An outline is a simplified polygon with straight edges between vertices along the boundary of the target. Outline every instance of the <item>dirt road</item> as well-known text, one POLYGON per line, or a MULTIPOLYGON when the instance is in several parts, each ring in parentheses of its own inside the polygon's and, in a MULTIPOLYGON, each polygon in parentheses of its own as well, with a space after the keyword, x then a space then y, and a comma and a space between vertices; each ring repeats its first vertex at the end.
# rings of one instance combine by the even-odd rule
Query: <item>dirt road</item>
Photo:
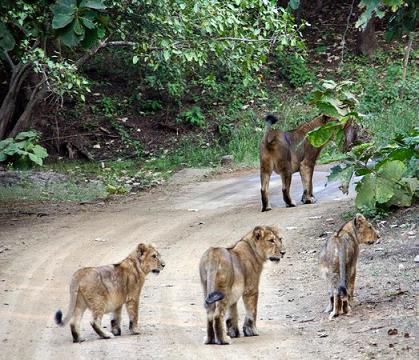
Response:
MULTIPOLYGON (((394 255, 392 239, 384 237, 381 243, 367 248, 361 253, 356 304, 351 317, 340 317, 330 323, 322 312, 326 298, 325 287, 318 275, 317 256, 326 232, 336 229, 342 221, 341 214, 349 209, 348 198, 343 196, 335 185, 324 188, 326 171, 317 171, 315 175, 315 192, 319 203, 289 209, 283 208, 278 179, 271 184, 273 211, 260 213, 258 177, 255 172, 226 176, 200 182, 172 185, 123 205, 112 205, 97 211, 80 212, 73 215, 44 217, 26 221, 16 221, 1 229, 0 278, 0 358, 5 359, 298 359, 320 359, 415 358, 415 299, 414 294, 415 270, 413 261, 404 262, 403 273, 399 269, 400 258, 406 258, 406 244, 402 238, 396 246, 403 249, 394 255), (198 262, 203 251, 210 246, 225 246, 234 242, 257 224, 278 224, 285 229, 286 258, 278 264, 268 264, 262 274, 258 319, 259 337, 234 339, 231 346, 203 346, 205 315, 198 273, 198 262), (159 248, 166 263, 166 269, 158 276, 148 275, 140 302, 140 336, 128 335, 127 316, 123 315, 122 337, 100 341, 89 325, 90 313, 85 314, 82 324, 82 334, 86 341, 81 344, 72 344, 69 327, 59 328, 54 324, 53 315, 58 308, 67 310, 69 278, 78 267, 114 263, 125 257, 140 242, 152 242, 159 248), (388 336, 389 328, 398 328, 398 335, 388 336)), ((301 182, 295 177, 292 190, 296 201, 301 197, 301 182)), ((185 172, 179 179, 192 178, 192 173, 185 172)), ((243 306, 239 304, 239 315, 243 321, 243 306)), ((109 317, 105 316, 104 325, 109 326, 109 317)))

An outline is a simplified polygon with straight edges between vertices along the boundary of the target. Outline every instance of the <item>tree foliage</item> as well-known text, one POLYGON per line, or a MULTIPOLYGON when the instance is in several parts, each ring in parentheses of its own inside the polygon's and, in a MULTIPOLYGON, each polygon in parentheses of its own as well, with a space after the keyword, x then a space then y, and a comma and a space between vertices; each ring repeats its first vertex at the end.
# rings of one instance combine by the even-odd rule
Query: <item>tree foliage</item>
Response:
POLYGON ((418 2, 415 0, 361 0, 359 6, 364 10, 356 22, 356 27, 365 28, 368 22, 372 17, 376 16, 379 18, 383 18, 387 12, 391 13, 385 35, 387 40, 400 39, 402 35, 416 30, 418 22, 418 2))
POLYGON ((357 194, 355 204, 358 210, 371 215, 388 210, 393 206, 403 207, 410 206, 419 194, 418 165, 419 154, 418 150, 419 140, 419 127, 408 134, 400 134, 388 145, 379 147, 374 142, 366 143, 356 146, 346 154, 342 164, 333 167, 327 181, 340 180, 342 191, 347 192, 351 179, 355 176, 363 176, 356 186, 357 194))
POLYGON ((7 165, 11 164, 15 168, 22 169, 26 169, 34 165, 42 166, 44 157, 45 159, 48 155, 46 149, 38 144, 39 138, 39 133, 32 131, 19 133, 14 139, 10 138, 0 141, 0 162, 7 165))
POLYGON ((0 107, 0 139, 9 134, 13 135, 31 125, 30 116, 37 104, 46 98, 62 100, 72 96, 84 100, 84 93, 89 90, 88 83, 80 73, 80 67, 102 48, 108 46, 124 46, 131 50, 132 62, 145 70, 143 81, 154 83, 168 92, 170 96, 180 98, 191 81, 202 85, 230 79, 247 83, 258 79, 257 74, 270 57, 292 47, 297 52, 304 50, 299 27, 294 23, 293 18, 288 11, 277 7, 274 0, 238 0, 227 2, 219 0, 106 0, 19 0, 1 2, 0 7, 0 61, 10 69, 9 90, 0 107), (26 108, 17 116, 17 97, 26 84, 33 90, 28 97, 26 108))
POLYGON ((334 120, 309 132, 307 137, 311 144, 316 147, 321 147, 334 138, 340 148, 344 142, 344 125, 350 120, 354 122, 362 116, 355 110, 359 102, 351 90, 354 84, 352 81, 346 81, 336 82, 332 80, 325 80, 310 94, 310 103, 316 106, 320 113, 333 118, 334 120))

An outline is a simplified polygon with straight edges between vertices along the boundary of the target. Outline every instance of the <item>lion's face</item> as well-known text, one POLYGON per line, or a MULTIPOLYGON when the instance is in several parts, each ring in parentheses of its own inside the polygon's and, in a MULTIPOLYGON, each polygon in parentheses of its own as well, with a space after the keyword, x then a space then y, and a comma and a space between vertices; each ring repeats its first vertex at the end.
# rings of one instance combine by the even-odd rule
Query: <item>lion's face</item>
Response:
POLYGON ((254 229, 253 233, 256 245, 261 252, 265 255, 265 258, 275 262, 279 262, 286 252, 284 246, 282 242, 283 239, 279 229, 275 227, 266 226, 262 227, 259 226, 254 229))
POLYGON ((146 273, 152 272, 156 274, 160 273, 160 272, 165 266, 165 264, 161 257, 160 253, 156 249, 155 247, 151 245, 139 244, 137 250, 137 255, 141 263, 142 270, 146 273))
POLYGON ((355 229, 358 238, 361 243, 372 244, 378 239, 380 238, 378 231, 372 226, 362 214, 358 214, 355 216, 354 223, 355 229))

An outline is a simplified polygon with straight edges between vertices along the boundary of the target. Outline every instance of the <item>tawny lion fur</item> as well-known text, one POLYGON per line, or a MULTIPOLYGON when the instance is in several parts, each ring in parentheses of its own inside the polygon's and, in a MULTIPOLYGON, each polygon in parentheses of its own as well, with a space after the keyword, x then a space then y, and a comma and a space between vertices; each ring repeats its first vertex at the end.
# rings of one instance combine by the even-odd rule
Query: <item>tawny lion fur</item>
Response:
POLYGON ((338 231, 330 238, 326 242, 321 251, 319 257, 320 268, 322 275, 326 280, 328 284, 328 305, 325 312, 329 314, 329 319, 344 313, 350 312, 349 301, 353 298, 354 292, 356 272, 356 267, 360 244, 372 244, 379 238, 379 234, 363 215, 357 214, 353 220, 349 221, 338 231))
MULTIPOLYGON (((292 174, 299 171, 301 176, 304 191, 301 200, 304 204, 310 204, 315 203, 315 198, 313 192, 312 178, 316 161, 323 147, 313 147, 306 138, 308 132, 334 119, 325 115, 319 116, 308 122, 302 124, 295 129, 290 131, 285 131, 272 129, 271 126, 279 120, 275 117, 270 115, 265 118, 266 124, 266 130, 260 145, 260 167, 261 189, 262 211, 267 211, 271 210, 268 193, 270 180, 273 171, 281 176, 283 198, 287 207, 292 207, 296 205, 290 195, 290 190, 292 174)), ((352 143, 356 140, 357 131, 350 120, 344 127, 344 148, 348 150, 352 143)))
POLYGON ((246 315, 243 326, 243 332, 245 336, 254 336, 258 335, 256 326, 259 279, 265 262, 269 260, 278 262, 285 253, 280 232, 277 227, 257 226, 233 246, 229 248, 213 247, 207 250, 203 255, 200 262, 200 276, 203 289, 207 314, 207 335, 204 344, 230 344, 231 338, 240 336, 238 323, 237 302, 242 296, 246 311, 246 315), (224 323, 224 315, 227 315, 226 323, 227 333, 224 323))
POLYGON ((122 307, 125 303, 129 319, 129 329, 132 334, 139 334, 138 317, 139 296, 147 274, 151 272, 158 273, 165 265, 156 249, 152 245, 139 244, 133 252, 121 262, 116 264, 97 267, 89 267, 83 268, 74 273, 70 286, 70 303, 66 316, 62 320, 62 312, 58 310, 55 316, 56 323, 61 326, 65 326, 69 322, 74 343, 83 341, 80 336, 80 321, 86 309, 90 309, 93 316, 92 327, 99 336, 105 339, 121 335, 121 313, 122 307), (103 314, 113 312, 113 318, 111 322, 111 333, 100 327, 103 314))

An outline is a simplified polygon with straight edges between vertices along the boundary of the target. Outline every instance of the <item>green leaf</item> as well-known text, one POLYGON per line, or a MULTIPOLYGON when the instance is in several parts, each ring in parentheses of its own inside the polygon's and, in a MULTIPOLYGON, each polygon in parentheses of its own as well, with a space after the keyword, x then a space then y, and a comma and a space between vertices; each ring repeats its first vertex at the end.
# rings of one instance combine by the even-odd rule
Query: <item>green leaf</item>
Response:
POLYGON ((388 179, 380 177, 376 177, 376 187, 375 191, 376 201, 381 204, 385 204, 386 203, 393 197, 395 188, 397 184, 388 179))
POLYGON ((68 25, 58 36, 60 40, 61 40, 63 44, 69 47, 73 47, 77 46, 80 42, 80 38, 77 35, 74 30, 74 23, 68 25))
POLYGON ((8 51, 12 50, 15 46, 15 40, 12 34, 3 22, 0 22, 0 48, 5 50, 8 51))
POLYGON ((163 53, 163 57, 165 61, 169 60, 171 55, 169 50, 164 50, 163 53))
POLYGON ((409 189, 412 194, 416 194, 419 190, 419 180, 416 178, 408 177, 410 178, 405 178, 401 179, 401 182, 409 189))
POLYGON ((58 0, 51 8, 54 16, 53 17, 52 25, 53 29, 59 29, 63 28, 72 22, 75 16, 77 8, 77 0, 58 0))
POLYGON ((319 109, 322 114, 327 115, 333 117, 338 117, 339 115, 339 113, 335 107, 329 102, 322 101, 318 101, 316 104, 317 108, 319 109))
POLYGON ((38 157, 42 159, 47 157, 48 155, 47 150, 43 147, 39 145, 35 145, 32 150, 33 153, 38 157))
POLYGON ((105 5, 103 0, 82 0, 80 3, 80 8, 84 7, 98 10, 102 10, 107 8, 107 6, 105 5))
POLYGON ((132 59, 133 64, 137 64, 139 60, 138 56, 136 55, 134 55, 132 59))
POLYGON ((81 43, 82 47, 86 49, 88 49, 90 48, 98 42, 97 29, 89 30, 88 28, 85 33, 85 36, 81 43))
POLYGON ((300 4, 300 0, 290 0, 289 3, 290 8, 293 10, 297 10, 299 8, 300 4))
POLYGON ((83 37, 85 32, 83 27, 80 22, 78 18, 76 18, 74 22, 73 28, 76 35, 80 37, 80 36, 83 37))
POLYGON ((38 137, 38 133, 34 131, 28 131, 26 132, 22 132, 18 133, 15 137, 15 140, 24 140, 28 139, 29 140, 33 140, 37 138, 38 137))
POLYGON ((11 138, 7 138, 7 139, 0 141, 0 151, 1 151, 6 148, 12 143, 13 143, 14 140, 11 138))
POLYGON ((404 187, 397 185, 399 186, 396 186, 394 191, 394 195, 388 203, 387 205, 389 206, 393 206, 406 207, 411 206, 412 203, 413 195, 408 188, 404 187))
POLYGON ((334 135, 336 131, 340 126, 341 125, 337 125, 334 123, 329 123, 327 124, 319 127, 307 133, 307 137, 311 145, 315 147, 320 147, 326 144, 334 135))
POLYGON ((394 160, 390 161, 387 161, 381 165, 378 169, 377 174, 377 176, 383 177, 391 181, 396 182, 401 179, 403 175, 406 171, 407 169, 406 165, 402 162, 398 160, 394 160))
POLYGON ((361 181, 357 183, 356 188, 357 195, 355 200, 355 204, 358 209, 362 209, 365 208, 370 210, 374 210, 376 201, 375 196, 376 178, 374 174, 368 174, 363 177, 361 181))
POLYGON ((85 27, 91 30, 95 28, 95 25, 92 20, 86 17, 80 17, 80 21, 82 22, 85 27))
POLYGON ((44 165, 43 164, 42 158, 39 157, 31 153, 27 154, 29 155, 30 160, 40 166, 44 165))

